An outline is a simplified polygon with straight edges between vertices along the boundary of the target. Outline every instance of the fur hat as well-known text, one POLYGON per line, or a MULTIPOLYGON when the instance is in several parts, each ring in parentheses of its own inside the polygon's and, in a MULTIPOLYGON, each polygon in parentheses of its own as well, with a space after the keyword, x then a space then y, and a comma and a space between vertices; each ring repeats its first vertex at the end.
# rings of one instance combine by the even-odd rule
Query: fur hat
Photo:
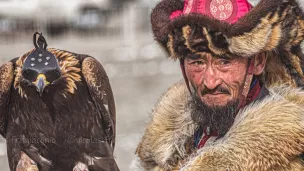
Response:
POLYGON ((268 85, 284 83, 297 86, 304 84, 304 77, 302 68, 304 60, 304 55, 301 47, 301 43, 304 38, 304 4, 303 0, 261 0, 254 8, 245 0, 162 0, 153 10, 151 16, 152 29, 156 39, 169 55, 172 59, 183 59, 189 54, 205 52, 215 56, 219 56, 229 58, 236 56, 245 57, 250 57, 262 53, 266 53, 268 60, 266 65, 263 80, 268 85), (217 12, 221 7, 224 12, 222 13, 217 12), (229 6, 220 6, 224 4, 229 6))

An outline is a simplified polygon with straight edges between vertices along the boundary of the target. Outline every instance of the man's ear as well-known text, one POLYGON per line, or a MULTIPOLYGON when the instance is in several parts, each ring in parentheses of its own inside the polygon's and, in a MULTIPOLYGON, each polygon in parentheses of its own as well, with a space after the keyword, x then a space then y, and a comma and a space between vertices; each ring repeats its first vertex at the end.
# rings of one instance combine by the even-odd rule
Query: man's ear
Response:
POLYGON ((262 74, 263 71, 265 67, 267 59, 266 53, 261 53, 257 55, 254 58, 254 70, 253 74, 255 75, 259 75, 262 74))

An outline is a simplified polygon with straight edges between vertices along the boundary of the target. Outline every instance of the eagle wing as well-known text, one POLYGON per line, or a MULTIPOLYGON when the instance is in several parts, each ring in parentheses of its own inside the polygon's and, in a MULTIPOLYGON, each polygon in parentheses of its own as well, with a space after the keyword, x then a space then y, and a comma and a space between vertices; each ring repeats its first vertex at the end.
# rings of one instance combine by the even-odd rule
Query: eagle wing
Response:
POLYGON ((5 139, 6 135, 7 117, 7 111, 8 113, 7 107, 9 100, 11 87, 14 79, 14 67, 12 62, 10 62, 3 64, 0 68, 0 133, 5 139))
POLYGON ((111 87, 109 81, 108 77, 102 65, 95 59, 91 57, 88 57, 83 60, 82 65, 82 73, 84 77, 88 87, 91 96, 101 115, 100 117, 103 122, 103 126, 109 143, 112 148, 112 150, 114 150, 115 144, 115 133, 116 117, 115 104, 113 95, 111 87), (102 111, 106 111, 107 112, 102 112, 102 111))

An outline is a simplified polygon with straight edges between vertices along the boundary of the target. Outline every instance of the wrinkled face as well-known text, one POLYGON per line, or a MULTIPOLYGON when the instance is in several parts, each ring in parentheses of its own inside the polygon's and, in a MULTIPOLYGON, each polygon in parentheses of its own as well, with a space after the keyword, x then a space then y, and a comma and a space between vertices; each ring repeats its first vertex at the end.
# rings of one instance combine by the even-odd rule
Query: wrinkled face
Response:
POLYGON ((185 71, 188 78, 191 84, 201 101, 207 105, 212 106, 225 106, 230 102, 237 101, 239 96, 241 93, 246 73, 248 62, 247 58, 236 57, 231 59, 218 58, 212 57, 210 54, 202 53, 200 54, 193 54, 188 56, 185 60, 185 71))

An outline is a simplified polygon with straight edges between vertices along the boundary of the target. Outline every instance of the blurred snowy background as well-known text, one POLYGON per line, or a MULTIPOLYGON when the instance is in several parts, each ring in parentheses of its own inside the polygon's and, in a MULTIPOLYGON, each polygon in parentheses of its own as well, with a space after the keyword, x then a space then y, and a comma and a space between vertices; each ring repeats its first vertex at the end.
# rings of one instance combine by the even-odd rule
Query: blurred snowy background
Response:
MULTIPOLYGON (((117 113, 117 134, 115 156, 119 166, 122 171, 129 170, 129 166, 133 158, 136 146, 140 139, 152 108, 160 96, 172 83, 176 82, 182 78, 179 68, 179 64, 170 60, 166 59, 164 54, 153 39, 150 27, 150 11, 159 0, 0 0, 0 63, 2 64, 24 53, 33 48, 32 41, 32 36, 35 31, 43 32, 47 39, 49 46, 70 51, 77 53, 87 54, 96 58, 102 63, 108 73, 116 101, 117 113)), ((0 138, 0 171, 8 171, 5 140, 0 138)), ((257 0, 249 1, 254 5, 259 1, 257 0)))

